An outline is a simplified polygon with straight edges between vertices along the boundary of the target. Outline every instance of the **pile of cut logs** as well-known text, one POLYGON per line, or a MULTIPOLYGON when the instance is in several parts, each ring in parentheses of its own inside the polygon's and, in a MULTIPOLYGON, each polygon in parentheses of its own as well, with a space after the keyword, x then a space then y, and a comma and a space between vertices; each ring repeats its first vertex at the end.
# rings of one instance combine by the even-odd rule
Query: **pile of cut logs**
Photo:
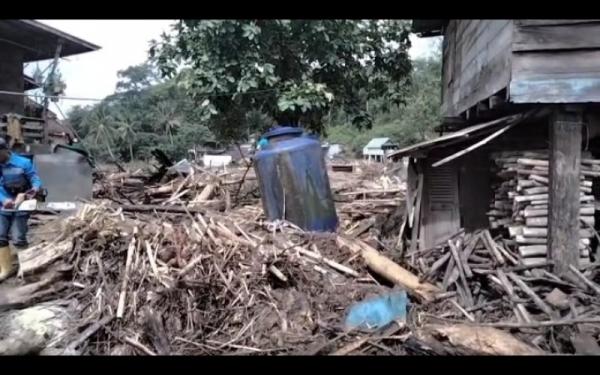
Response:
MULTIPOLYGON (((493 184, 494 196, 488 215, 491 229, 507 229, 510 237, 517 246, 519 255, 526 264, 543 263, 547 257, 548 212, 549 193, 548 189, 549 179, 549 163, 547 151, 502 152, 491 155, 496 165, 495 175, 496 180, 493 184)), ((580 264, 589 264, 590 239, 593 235, 595 206, 592 191, 592 177, 600 177, 600 160, 595 160, 586 155, 581 161, 580 204, 580 264)))

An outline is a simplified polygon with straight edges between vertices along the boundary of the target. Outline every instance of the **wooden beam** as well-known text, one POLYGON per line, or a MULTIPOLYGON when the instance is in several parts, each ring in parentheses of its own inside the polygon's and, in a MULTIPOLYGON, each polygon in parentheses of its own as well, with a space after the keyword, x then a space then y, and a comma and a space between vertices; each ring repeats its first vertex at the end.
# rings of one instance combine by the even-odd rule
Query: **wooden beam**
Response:
POLYGON ((580 112, 574 111, 567 112, 564 108, 559 108, 552 115, 550 121, 550 152, 549 187, 548 246, 551 258, 554 262, 555 273, 565 276, 569 274, 571 265, 577 267, 579 255, 577 250, 579 239, 580 183, 581 139, 582 116, 580 112))

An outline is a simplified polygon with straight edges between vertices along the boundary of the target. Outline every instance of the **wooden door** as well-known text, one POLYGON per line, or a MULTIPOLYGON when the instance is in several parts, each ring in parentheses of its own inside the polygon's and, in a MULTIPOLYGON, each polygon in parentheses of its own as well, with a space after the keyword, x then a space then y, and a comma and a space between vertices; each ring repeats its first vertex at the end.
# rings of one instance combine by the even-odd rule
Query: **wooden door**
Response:
POLYGON ((430 165, 435 161, 429 160, 426 162, 424 181, 425 201, 423 207, 425 210, 422 217, 421 238, 423 242, 421 246, 425 248, 430 248, 444 241, 460 229, 460 221, 458 191, 458 169, 456 163, 449 163, 433 169, 430 165))

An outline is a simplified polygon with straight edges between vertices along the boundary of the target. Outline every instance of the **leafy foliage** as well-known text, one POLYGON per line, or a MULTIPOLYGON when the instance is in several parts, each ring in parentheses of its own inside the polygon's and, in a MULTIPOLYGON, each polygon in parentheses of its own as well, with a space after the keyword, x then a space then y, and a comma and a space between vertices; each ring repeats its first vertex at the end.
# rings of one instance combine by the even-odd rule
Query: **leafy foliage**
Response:
POLYGON ((152 149, 159 147, 174 158, 185 157, 187 149, 214 139, 212 134, 202 122, 203 110, 197 108, 192 100, 172 81, 158 81, 157 75, 150 63, 131 67, 119 72, 119 81, 117 85, 117 92, 95 106, 75 107, 68 113, 70 122, 93 154, 101 160, 121 160, 150 159, 152 149))
POLYGON ((439 124, 441 119, 439 110, 441 102, 441 49, 438 44, 430 57, 413 60, 413 70, 411 74, 411 85, 407 86, 406 103, 389 111, 380 109, 387 104, 383 101, 377 101, 370 105, 371 115, 376 119, 373 128, 367 131, 360 131, 350 125, 348 120, 343 112, 339 112, 332 122, 336 125, 330 126, 328 139, 330 142, 348 145, 353 151, 358 153, 371 138, 378 137, 389 137, 403 146, 422 141, 431 136, 433 127, 439 124))
POLYGON ((243 138, 249 125, 247 115, 252 111, 259 111, 280 124, 301 125, 316 132, 324 132, 323 120, 332 107, 343 108, 357 127, 369 128, 373 121, 366 109, 366 101, 378 98, 401 105, 405 93, 404 86, 411 66, 407 51, 409 47, 409 26, 406 21, 390 20, 183 20, 174 25, 174 35, 163 35, 161 41, 153 43, 150 54, 165 77, 179 77, 179 84, 201 105, 211 130, 221 139, 232 140, 243 138))

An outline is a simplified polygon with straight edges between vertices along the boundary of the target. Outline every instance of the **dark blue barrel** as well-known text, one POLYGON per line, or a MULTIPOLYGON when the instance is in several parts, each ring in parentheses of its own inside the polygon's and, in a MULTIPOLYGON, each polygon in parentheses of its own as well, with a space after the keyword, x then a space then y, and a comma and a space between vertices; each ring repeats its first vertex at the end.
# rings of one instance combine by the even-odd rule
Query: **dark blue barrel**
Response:
POLYGON ((291 127, 281 127, 266 133, 263 137, 268 142, 255 156, 255 168, 260 188, 264 210, 268 220, 285 219, 308 231, 333 231, 337 229, 338 221, 333 200, 321 145, 317 138, 304 134, 302 129, 291 127))

